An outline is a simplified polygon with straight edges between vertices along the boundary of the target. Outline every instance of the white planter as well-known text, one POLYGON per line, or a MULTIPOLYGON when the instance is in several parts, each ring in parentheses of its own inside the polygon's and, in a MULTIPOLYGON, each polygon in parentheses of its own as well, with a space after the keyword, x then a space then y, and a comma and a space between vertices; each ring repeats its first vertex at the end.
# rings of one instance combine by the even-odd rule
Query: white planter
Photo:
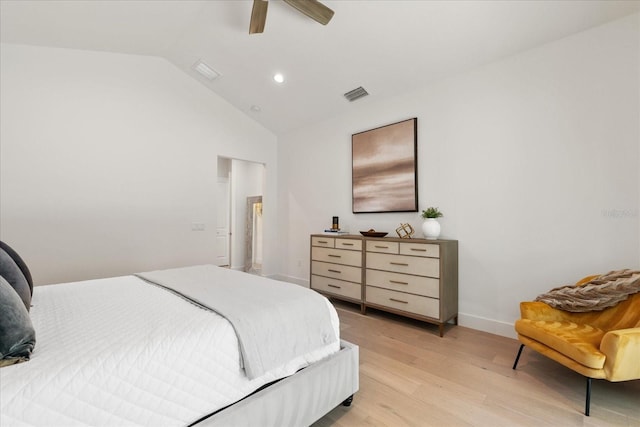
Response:
POLYGON ((436 239, 440 236, 441 229, 440 225, 437 219, 433 218, 426 218, 422 225, 422 229, 425 239, 436 239))

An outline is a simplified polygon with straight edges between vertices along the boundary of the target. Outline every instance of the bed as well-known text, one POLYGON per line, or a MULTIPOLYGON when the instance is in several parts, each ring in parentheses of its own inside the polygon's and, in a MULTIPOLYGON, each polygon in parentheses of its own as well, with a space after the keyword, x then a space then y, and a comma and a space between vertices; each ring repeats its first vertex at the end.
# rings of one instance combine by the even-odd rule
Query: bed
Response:
MULTIPOLYGON (((349 404, 358 387, 358 347, 339 338, 339 322, 334 308, 323 296, 315 309, 304 309, 299 321, 292 323, 290 309, 305 303, 299 298, 317 294, 305 288, 214 266, 195 266, 144 274, 28 288, 33 292, 28 315, 37 339, 26 359, 0 369, 0 426, 76 425, 231 426, 308 426, 340 404, 349 404), (239 312, 234 308, 226 318, 207 305, 206 295, 198 294, 198 284, 205 275, 211 283, 224 282, 226 286, 214 300, 224 300, 230 286, 241 289, 249 284, 249 291, 239 291, 243 302, 247 292, 257 294, 265 290, 282 301, 272 324, 265 321, 275 316, 262 314, 255 304, 245 304, 258 321, 250 327, 249 340, 242 330, 244 326, 230 323, 239 312), (326 313, 327 322, 314 320, 308 312, 326 313), (177 288, 186 284, 186 289, 175 290, 165 280, 179 280, 177 288), (288 324, 296 324, 302 337, 295 336, 288 324), (275 348, 266 352, 259 347, 275 342, 275 348), (318 339, 309 338, 317 329, 322 332, 318 339), (247 353, 255 347, 259 358, 247 353), (291 298, 283 298, 281 292, 294 294, 291 298)), ((6 270, 16 267, 3 257, 0 282, 17 282, 6 270)), ((258 295, 257 300, 268 301, 269 295, 258 295)), ((27 350, 30 344, 28 337, 23 344, 27 350)))

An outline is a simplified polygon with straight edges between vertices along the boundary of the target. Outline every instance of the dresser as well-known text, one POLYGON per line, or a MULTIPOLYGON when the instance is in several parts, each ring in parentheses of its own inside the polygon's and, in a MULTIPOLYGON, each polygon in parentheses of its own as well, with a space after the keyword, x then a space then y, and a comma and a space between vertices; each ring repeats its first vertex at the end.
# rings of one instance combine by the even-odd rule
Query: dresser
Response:
POLYGON ((368 307, 386 311, 438 325, 440 336, 444 334, 444 325, 452 320, 457 325, 458 315, 458 242, 454 240, 437 240, 363 237, 354 235, 337 237, 320 235, 311 235, 311 288, 328 296, 358 303, 365 314, 368 307), (360 252, 360 258, 355 254, 360 252))
POLYGON ((457 240, 426 240, 420 239, 366 238, 365 243, 365 306, 380 309, 438 325, 440 336, 444 334, 444 325, 451 320, 457 325, 458 309, 458 255, 457 240))
POLYGON ((360 304, 363 312, 365 308, 362 304, 364 300, 363 295, 363 266, 364 262, 363 241, 360 237, 351 235, 338 237, 322 235, 311 235, 311 271, 310 284, 311 288, 327 296, 360 304))

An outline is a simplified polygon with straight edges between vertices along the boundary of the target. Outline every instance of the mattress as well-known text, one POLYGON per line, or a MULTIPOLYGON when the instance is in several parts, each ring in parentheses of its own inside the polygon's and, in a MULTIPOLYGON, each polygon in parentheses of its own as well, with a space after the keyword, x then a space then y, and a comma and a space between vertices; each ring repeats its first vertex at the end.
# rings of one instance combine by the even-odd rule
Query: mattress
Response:
MULTIPOLYGON (((184 426, 237 401, 264 385, 285 377, 338 351, 340 346, 337 341, 297 358, 252 380, 248 379, 241 367, 237 338, 230 323, 215 313, 200 308, 162 289, 149 284, 134 276, 121 277, 38 287, 34 288, 31 315, 37 335, 37 345, 30 361, 0 369, 0 426, 66 426, 83 425, 102 426, 125 425, 184 426)), ((339 335, 339 321, 334 308, 326 301, 337 337, 339 335)))

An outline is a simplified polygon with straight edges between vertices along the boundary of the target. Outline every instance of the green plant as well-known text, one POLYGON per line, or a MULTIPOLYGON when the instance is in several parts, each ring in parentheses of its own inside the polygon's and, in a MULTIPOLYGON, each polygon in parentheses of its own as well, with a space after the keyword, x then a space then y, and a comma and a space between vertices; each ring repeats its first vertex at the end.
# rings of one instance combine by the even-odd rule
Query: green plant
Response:
POLYGON ((425 210, 423 210, 421 216, 426 219, 427 218, 436 218, 443 217, 443 212, 439 211, 438 207, 430 207, 425 210))

